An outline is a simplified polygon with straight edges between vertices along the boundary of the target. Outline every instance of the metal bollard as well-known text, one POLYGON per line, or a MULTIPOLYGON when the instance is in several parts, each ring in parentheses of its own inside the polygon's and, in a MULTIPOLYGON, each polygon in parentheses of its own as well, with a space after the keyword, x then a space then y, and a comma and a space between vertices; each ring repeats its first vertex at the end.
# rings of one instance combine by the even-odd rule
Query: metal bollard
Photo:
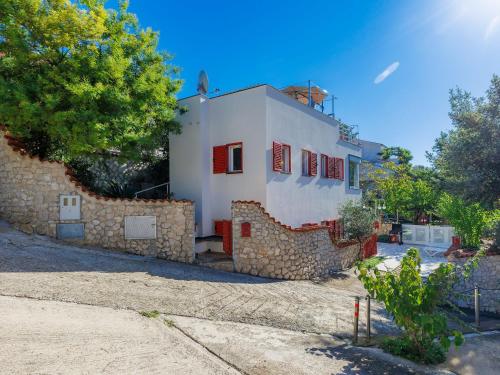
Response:
POLYGON ((367 342, 369 342, 371 338, 371 299, 370 295, 367 295, 366 298, 366 328, 367 338, 367 342))
POLYGON ((358 334, 359 314, 359 305, 360 297, 356 296, 358 297, 355 297, 354 312, 354 332, 353 343, 356 344, 358 340, 358 334))
POLYGON ((480 318, 479 314, 480 310, 480 297, 479 288, 477 284, 476 284, 474 288, 474 301, 475 319, 475 323, 477 328, 481 327, 480 326, 480 318))

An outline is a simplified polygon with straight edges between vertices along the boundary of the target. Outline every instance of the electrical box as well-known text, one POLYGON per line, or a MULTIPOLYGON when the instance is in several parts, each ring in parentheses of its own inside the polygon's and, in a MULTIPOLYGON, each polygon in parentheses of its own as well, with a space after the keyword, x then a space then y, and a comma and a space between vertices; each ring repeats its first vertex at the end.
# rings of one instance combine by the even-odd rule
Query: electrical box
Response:
POLYGON ((60 210, 60 221, 67 220, 81 220, 81 197, 78 195, 60 195, 60 205, 59 203, 60 210))
POLYGON ((156 216, 125 216, 125 239, 130 240, 137 240, 156 239, 157 236, 156 231, 156 216))

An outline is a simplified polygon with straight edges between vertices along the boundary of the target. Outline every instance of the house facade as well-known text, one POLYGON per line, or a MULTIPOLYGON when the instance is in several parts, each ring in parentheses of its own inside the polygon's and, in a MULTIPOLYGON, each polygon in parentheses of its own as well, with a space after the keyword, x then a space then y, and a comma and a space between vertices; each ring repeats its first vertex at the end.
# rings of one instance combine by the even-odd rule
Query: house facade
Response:
POLYGON ((261 85, 210 98, 200 94, 180 100, 179 104, 188 110, 177 117, 182 126, 182 134, 170 136, 170 181, 171 191, 176 199, 189 199, 195 202, 196 237, 206 237, 216 234, 215 222, 222 220, 231 220, 231 202, 237 200, 258 202, 274 217, 282 223, 294 227, 299 227, 306 223, 316 223, 337 218, 340 205, 346 201, 361 198, 359 186, 359 168, 361 160, 361 149, 358 144, 347 141, 341 137, 338 121, 268 85, 261 85))

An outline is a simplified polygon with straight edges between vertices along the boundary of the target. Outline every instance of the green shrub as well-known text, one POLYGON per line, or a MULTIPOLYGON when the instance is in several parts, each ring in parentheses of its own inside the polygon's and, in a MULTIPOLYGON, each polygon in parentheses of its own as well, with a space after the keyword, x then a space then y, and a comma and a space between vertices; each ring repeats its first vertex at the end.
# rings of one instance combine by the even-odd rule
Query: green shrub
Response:
POLYGON ((345 235, 349 239, 354 239, 358 241, 359 247, 359 258, 362 259, 362 241, 373 233, 373 226, 374 222, 377 218, 373 210, 365 208, 361 202, 351 200, 346 202, 340 207, 339 212, 341 217, 345 235))
POLYGON ((381 345, 383 350, 392 354, 409 359, 416 362, 421 362, 427 364, 438 364, 444 362, 446 359, 446 355, 442 347, 433 341, 428 348, 427 347, 421 357, 417 356, 413 348, 412 342, 406 337, 398 337, 394 338, 385 338, 381 345))
POLYGON ((481 207, 479 203, 467 204, 461 199, 445 193, 441 197, 438 206, 438 212, 443 217, 454 227, 456 234, 460 237, 464 248, 475 249, 479 249, 481 242, 481 237, 489 223, 488 212, 481 207))
POLYGON ((449 336, 455 336, 454 344, 458 347, 463 341, 463 335, 457 331, 450 331, 447 324, 448 319, 443 306, 448 299, 457 276, 456 269, 451 263, 443 263, 424 280, 421 275, 421 260, 418 250, 414 248, 410 248, 402 259, 399 272, 382 272, 361 262, 358 265, 359 278, 371 296, 384 304, 386 309, 393 317, 395 322, 403 331, 403 336, 394 342, 388 342, 385 346, 387 350, 417 361, 425 363, 435 363, 436 360, 445 358, 440 353, 446 352, 449 348, 451 343, 449 336))

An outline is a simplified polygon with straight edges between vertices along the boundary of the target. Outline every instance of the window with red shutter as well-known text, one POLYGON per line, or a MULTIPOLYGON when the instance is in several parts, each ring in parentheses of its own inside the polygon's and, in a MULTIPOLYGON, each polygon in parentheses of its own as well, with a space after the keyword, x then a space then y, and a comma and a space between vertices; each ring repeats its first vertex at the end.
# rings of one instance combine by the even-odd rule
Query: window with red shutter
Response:
POLYGON ((291 147, 290 145, 282 144, 282 165, 281 172, 286 173, 291 173, 291 147))
POLYGON ((315 153, 310 153, 310 175, 312 176, 316 176, 317 174, 317 154, 315 153))
POLYGON ((282 163, 283 165, 282 156, 282 146, 281 144, 277 142, 273 142, 273 171, 281 172, 282 168, 282 163))
POLYGON ((305 176, 310 176, 311 174, 311 152, 307 150, 302 150, 302 175, 305 176))
POLYGON ((226 144, 221 146, 214 146, 213 149, 213 173, 216 174, 222 173, 226 173, 228 165, 227 166, 228 159, 227 148, 226 144))
POLYGON ((335 158, 331 157, 328 157, 328 178, 335 178, 335 158))
POLYGON ((324 154, 321 154, 320 160, 321 158, 320 173, 321 177, 326 178, 328 178, 328 156, 324 154))
POLYGON ((338 179, 343 181, 344 179, 344 159, 340 158, 336 158, 336 169, 337 177, 338 179))

